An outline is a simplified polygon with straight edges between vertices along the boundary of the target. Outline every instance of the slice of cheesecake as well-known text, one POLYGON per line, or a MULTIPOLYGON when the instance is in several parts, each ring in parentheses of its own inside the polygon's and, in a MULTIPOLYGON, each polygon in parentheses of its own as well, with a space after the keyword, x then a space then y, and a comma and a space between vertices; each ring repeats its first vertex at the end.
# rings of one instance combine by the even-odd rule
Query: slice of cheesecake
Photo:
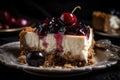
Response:
MULTIPOLYGON (((44 35, 42 35, 37 32, 36 33, 36 29, 31 27, 26 27, 26 29, 22 31, 21 30, 20 36, 20 40, 21 54, 19 58, 19 61, 23 61, 24 60, 20 58, 24 55, 26 56, 29 52, 30 51, 43 51, 45 55, 45 60, 43 66, 51 66, 60 65, 71 64, 73 66, 81 66, 90 65, 94 63, 94 59, 93 61, 94 55, 94 49, 93 51, 94 43, 94 38, 92 29, 90 27, 86 27, 88 30, 87 34, 82 35, 80 34, 71 34, 65 33, 67 34, 55 33, 48 33, 44 35)), ((23 62, 26 62, 26 58, 25 61, 23 62)))
POLYGON ((77 56, 76 59, 79 55, 79 59, 81 60, 85 60, 86 62, 88 61, 88 57, 89 49, 91 48, 93 41, 93 36, 92 29, 90 29, 90 34, 88 39, 86 36, 72 35, 55 34, 48 34, 42 38, 40 38, 38 34, 34 32, 30 32, 22 31, 22 33, 20 35, 21 39, 20 37, 20 43, 21 43, 20 45, 22 50, 43 50, 47 53, 49 53, 49 52, 57 50, 59 52, 63 55, 65 55, 70 52, 71 53, 70 55, 74 57, 77 56))
POLYGON ((110 14, 108 14, 104 12, 98 11, 94 11, 93 14, 93 18, 92 23, 93 29, 107 33, 113 34, 111 33, 116 33, 117 30, 120 29, 120 20, 117 16, 110 14))
MULTIPOLYGON (((42 22, 37 26, 37 25, 33 27, 27 27, 22 31, 20 33, 20 42, 21 54, 18 58, 20 62, 24 62, 31 66, 35 66, 52 67, 58 66, 65 67, 77 67, 89 65, 95 64, 94 63, 94 41, 93 31, 91 27, 86 25, 79 22, 77 22, 77 18, 76 17, 73 13, 65 12, 59 17, 61 18, 56 18, 54 17, 50 19, 47 19, 42 22)), ((76 7, 79 8, 80 8, 80 6, 76 7)))

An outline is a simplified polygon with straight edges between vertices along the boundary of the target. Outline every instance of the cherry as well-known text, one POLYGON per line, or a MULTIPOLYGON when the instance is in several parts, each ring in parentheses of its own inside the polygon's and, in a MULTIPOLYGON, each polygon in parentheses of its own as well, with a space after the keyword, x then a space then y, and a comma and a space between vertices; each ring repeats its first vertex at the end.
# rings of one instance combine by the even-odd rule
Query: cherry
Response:
POLYGON ((77 20, 76 16, 71 13, 67 12, 66 12, 62 14, 60 18, 65 24, 74 24, 78 21, 77 20))
POLYGON ((76 35, 87 36, 88 39, 89 37, 90 31, 89 27, 80 23, 81 24, 79 24, 75 26, 76 28, 76 35))
POLYGON ((9 29, 11 27, 7 24, 4 24, 3 27, 3 29, 9 29))
POLYGON ((30 51, 32 52, 28 52, 28 54, 26 56, 26 61, 28 64, 28 65, 32 66, 36 66, 37 67, 44 64, 45 58, 45 56, 43 52, 39 51, 30 51))
POLYGON ((29 26, 30 23, 27 19, 23 18, 18 18, 17 21, 17 25, 22 27, 29 26))
POLYGON ((11 17, 8 23, 9 23, 10 26, 16 26, 17 24, 16 18, 12 17, 11 17))
POLYGON ((22 27, 29 26, 30 25, 30 21, 25 18, 21 17, 17 18, 16 17, 11 15, 10 12, 6 11, 4 11, 0 10, 0 21, 1 25, 0 23, 0 29, 7 29, 11 28, 22 27))
POLYGON ((65 24, 69 24, 72 25, 76 24, 77 20, 76 16, 72 13, 78 8, 81 9, 81 8, 82 7, 78 6, 76 7, 75 7, 71 13, 69 12, 62 13, 61 17, 60 15, 60 20, 64 22, 65 24))

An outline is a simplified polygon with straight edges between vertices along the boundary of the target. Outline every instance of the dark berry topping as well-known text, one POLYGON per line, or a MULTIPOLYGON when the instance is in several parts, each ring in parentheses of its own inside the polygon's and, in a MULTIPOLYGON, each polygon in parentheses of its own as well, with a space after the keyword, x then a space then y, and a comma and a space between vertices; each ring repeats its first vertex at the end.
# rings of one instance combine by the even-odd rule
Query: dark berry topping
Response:
POLYGON ((39 24, 39 26, 37 26, 36 32, 40 34, 38 35, 44 36, 48 34, 49 33, 55 33, 66 34, 73 35, 88 36, 89 38, 89 34, 90 32, 89 27, 86 27, 88 26, 81 24, 83 23, 77 23, 74 25, 66 25, 62 23, 60 19, 56 18, 52 17, 54 18, 48 20, 47 18, 47 22, 42 22, 44 23, 39 24))
POLYGON ((80 6, 77 6, 72 12, 72 13, 66 12, 61 15, 60 18, 56 18, 54 17, 50 19, 47 18, 47 19, 42 22, 41 21, 41 25, 40 23, 39 25, 36 30, 36 31, 40 36, 44 36, 48 34, 48 33, 63 34, 76 35, 85 36, 89 37, 90 30, 89 29, 86 25, 84 25, 81 23, 77 23, 77 19, 75 15, 73 13, 74 12, 76 8, 80 8, 80 6))
POLYGON ((49 24, 50 33, 58 33, 58 32, 62 25, 61 24, 57 18, 52 18, 49 23, 49 24))
POLYGON ((48 33, 60 33, 64 34, 65 30, 66 29, 62 26, 64 25, 60 20, 60 19, 54 17, 50 19, 47 19, 40 24, 39 25, 37 28, 36 32, 40 33, 40 35, 46 35, 48 33))
POLYGON ((44 64, 45 58, 45 56, 43 52, 39 51, 30 51, 32 52, 28 52, 28 54, 26 56, 26 61, 28 64, 28 65, 32 66, 36 66, 36 67, 44 64))
POLYGON ((76 25, 76 35, 80 35, 87 36, 85 35, 89 34, 89 29, 86 25, 78 24, 80 25, 76 25))

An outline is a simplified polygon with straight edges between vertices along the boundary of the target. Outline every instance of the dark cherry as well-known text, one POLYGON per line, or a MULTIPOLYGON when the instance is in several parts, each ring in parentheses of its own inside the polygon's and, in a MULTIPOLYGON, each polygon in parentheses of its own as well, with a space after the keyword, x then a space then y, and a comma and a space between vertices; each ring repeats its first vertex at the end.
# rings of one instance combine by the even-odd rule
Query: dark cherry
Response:
POLYGON ((61 26, 61 23, 60 23, 58 18, 54 18, 54 17, 50 20, 49 25, 50 33, 58 33, 59 30, 61 26))
POLYGON ((85 30, 85 28, 80 28, 82 29, 77 29, 76 31, 76 35, 81 35, 85 36, 87 34, 85 30))
POLYGON ((76 26, 76 35, 77 35, 87 36, 89 39, 89 35, 90 31, 88 27, 88 26, 81 24, 77 25, 76 26))
POLYGON ((45 58, 45 56, 43 52, 39 51, 30 51, 32 52, 28 52, 28 54, 26 56, 26 60, 28 64, 28 65, 32 66, 36 66, 37 67, 44 64, 45 58))
POLYGON ((40 23, 39 26, 37 26, 36 32, 40 33, 39 34, 44 36, 45 35, 49 33, 60 33, 64 34, 65 30, 65 28, 64 28, 62 23, 61 23, 59 18, 58 18, 52 17, 54 18, 44 20, 41 25, 40 23))
POLYGON ((48 34, 49 32, 49 28, 47 23, 41 23, 43 24, 39 24, 37 27, 36 31, 39 35, 44 36, 48 34))
POLYGON ((17 25, 23 27, 31 25, 30 24, 29 20, 28 20, 24 18, 18 18, 17 21, 17 25))
POLYGON ((69 12, 62 13, 61 17, 60 15, 60 20, 66 24, 72 25, 76 24, 77 20, 76 16, 72 13, 78 8, 80 9, 80 6, 76 6, 78 7, 75 7, 71 13, 69 12))

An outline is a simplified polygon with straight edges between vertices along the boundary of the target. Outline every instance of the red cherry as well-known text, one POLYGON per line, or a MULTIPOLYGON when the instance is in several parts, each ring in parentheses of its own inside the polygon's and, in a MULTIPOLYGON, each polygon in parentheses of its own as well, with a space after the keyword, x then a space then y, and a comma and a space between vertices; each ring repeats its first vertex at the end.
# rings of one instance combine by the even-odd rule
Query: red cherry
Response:
POLYGON ((27 19, 23 18, 18 18, 17 21, 18 26, 25 27, 25 26, 29 26, 30 24, 30 23, 27 19))
POLYGON ((9 29, 11 27, 7 24, 4 24, 3 27, 3 29, 9 29))
POLYGON ((11 17, 9 21, 9 25, 14 26, 16 26, 17 23, 16 18, 12 17, 11 17))
POLYGON ((78 6, 77 7, 76 6, 70 14, 70 12, 66 12, 64 13, 60 16, 60 20, 64 22, 65 24, 69 24, 72 25, 76 24, 77 20, 76 16, 72 13, 78 8, 80 9, 82 7, 78 6))
POLYGON ((60 19, 66 24, 75 24, 77 21, 77 19, 75 15, 71 13, 67 12, 63 13, 60 17, 60 19))

